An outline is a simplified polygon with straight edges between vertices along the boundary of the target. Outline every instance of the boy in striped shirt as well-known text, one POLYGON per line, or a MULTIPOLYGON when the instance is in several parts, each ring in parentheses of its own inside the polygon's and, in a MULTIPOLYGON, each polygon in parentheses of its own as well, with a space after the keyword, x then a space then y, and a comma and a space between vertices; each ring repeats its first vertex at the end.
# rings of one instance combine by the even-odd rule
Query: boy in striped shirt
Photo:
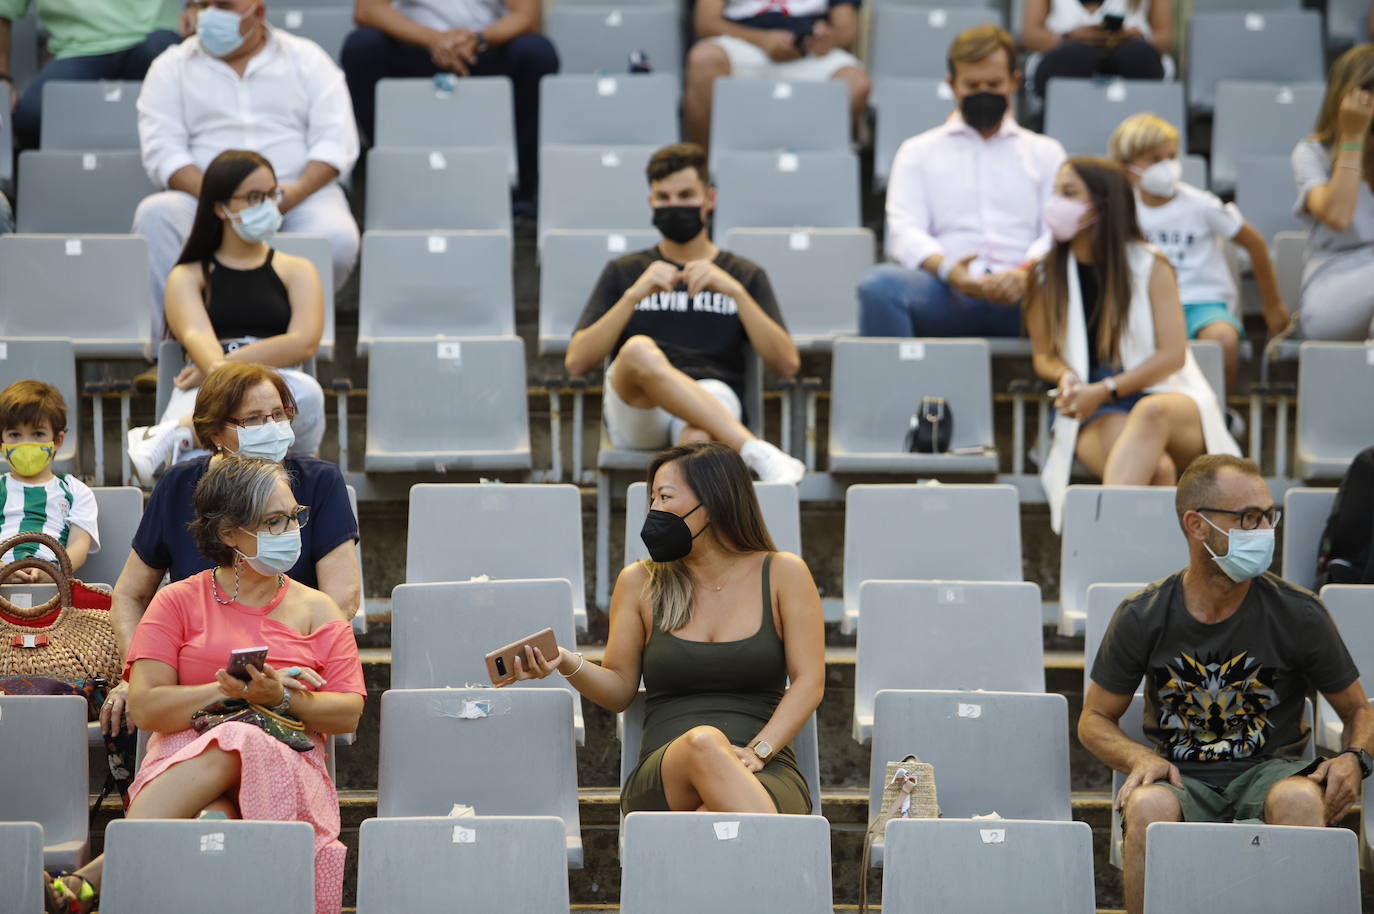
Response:
MULTIPOLYGON (((42 532, 58 540, 67 549, 73 568, 79 568, 90 554, 99 550, 96 501, 91 489, 73 475, 53 473, 52 464, 64 441, 67 421, 66 405, 57 389, 38 380, 21 380, 0 391, 0 447, 9 466, 0 495, 0 542, 19 533, 42 532)), ((0 557, 0 563, 35 555, 50 562, 56 559, 49 549, 36 543, 23 543, 0 557)), ((49 579, 38 570, 25 568, 13 573, 4 583, 46 583, 49 579)))

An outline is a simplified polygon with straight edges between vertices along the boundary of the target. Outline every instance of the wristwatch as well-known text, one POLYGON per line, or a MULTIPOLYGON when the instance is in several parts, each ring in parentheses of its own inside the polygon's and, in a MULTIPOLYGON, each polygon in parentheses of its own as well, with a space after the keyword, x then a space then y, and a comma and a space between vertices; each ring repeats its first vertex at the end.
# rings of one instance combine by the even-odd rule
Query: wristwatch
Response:
POLYGON ((1351 754, 1355 755, 1360 767, 1362 779, 1367 778, 1374 772, 1374 758, 1368 752, 1363 749, 1357 748, 1350 748, 1343 750, 1340 754, 1351 754))
POLYGON ((766 762, 773 752, 772 746, 766 741, 762 740, 758 740, 750 747, 757 757, 762 761, 766 762))
POLYGON ((474 32, 475 42, 475 49, 479 54, 488 50, 488 45, 483 31, 479 31, 474 32))

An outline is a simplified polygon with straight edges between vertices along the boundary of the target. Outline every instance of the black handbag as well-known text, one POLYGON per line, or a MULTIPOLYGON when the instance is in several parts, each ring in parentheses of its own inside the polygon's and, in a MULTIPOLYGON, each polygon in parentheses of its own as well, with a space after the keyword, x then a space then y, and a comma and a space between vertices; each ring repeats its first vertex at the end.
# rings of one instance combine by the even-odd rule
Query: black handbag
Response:
POLYGON ((920 407, 912 414, 905 440, 905 450, 910 453, 931 454, 945 453, 949 451, 952 439, 953 415, 948 403, 943 397, 933 396, 926 396, 921 399, 920 407))

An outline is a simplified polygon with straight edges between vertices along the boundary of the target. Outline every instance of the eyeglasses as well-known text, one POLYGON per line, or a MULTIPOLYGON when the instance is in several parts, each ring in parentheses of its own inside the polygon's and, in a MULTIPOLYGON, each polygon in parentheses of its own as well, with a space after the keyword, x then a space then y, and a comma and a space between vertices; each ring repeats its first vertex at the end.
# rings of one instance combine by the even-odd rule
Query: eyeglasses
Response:
POLYGON ((251 206, 256 206, 270 199, 279 205, 284 197, 284 189, 277 187, 265 192, 257 190, 253 190, 243 194, 233 194, 229 199, 244 199, 251 206))
POLYGON ((1270 528, 1278 528, 1283 511, 1277 507, 1266 509, 1250 508, 1239 510, 1199 507, 1196 511, 1226 514, 1239 518, 1239 528, 1245 530, 1254 530, 1259 528, 1263 522, 1267 521, 1270 528))
POLYGON ((300 529, 306 527, 309 521, 309 506, 297 505, 293 511, 288 514, 276 515, 261 524, 271 535, 282 535, 292 529, 300 529))
POLYGON ((240 418, 232 416, 226 416, 224 421, 243 428, 250 428, 259 427, 270 421, 278 423, 289 422, 295 418, 297 411, 296 407, 286 406, 277 409, 266 415, 257 415, 240 418))

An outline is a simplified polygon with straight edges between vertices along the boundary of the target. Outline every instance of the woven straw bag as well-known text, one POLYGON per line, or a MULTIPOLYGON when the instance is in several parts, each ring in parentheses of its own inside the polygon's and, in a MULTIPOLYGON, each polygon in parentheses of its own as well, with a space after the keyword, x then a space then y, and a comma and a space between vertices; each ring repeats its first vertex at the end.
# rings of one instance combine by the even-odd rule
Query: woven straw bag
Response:
POLYGON ((860 874, 860 914, 866 914, 868 902, 868 877, 870 850, 873 842, 883 838, 888 821, 899 818, 938 818, 940 814, 937 799, 934 767, 921 761, 913 754, 905 756, 900 762, 887 762, 883 789, 878 812, 870 823, 865 837, 860 874))
POLYGON ((0 581, 21 568, 37 568, 52 578, 59 592, 47 602, 32 608, 19 607, 0 594, 0 677, 46 677, 79 686, 98 677, 112 685, 120 680, 122 661, 110 619, 110 593, 75 580, 68 555, 58 540, 40 533, 22 533, 0 544, 0 556, 24 542, 37 542, 49 548, 57 558, 57 565, 35 557, 20 558, 0 567, 0 581))

